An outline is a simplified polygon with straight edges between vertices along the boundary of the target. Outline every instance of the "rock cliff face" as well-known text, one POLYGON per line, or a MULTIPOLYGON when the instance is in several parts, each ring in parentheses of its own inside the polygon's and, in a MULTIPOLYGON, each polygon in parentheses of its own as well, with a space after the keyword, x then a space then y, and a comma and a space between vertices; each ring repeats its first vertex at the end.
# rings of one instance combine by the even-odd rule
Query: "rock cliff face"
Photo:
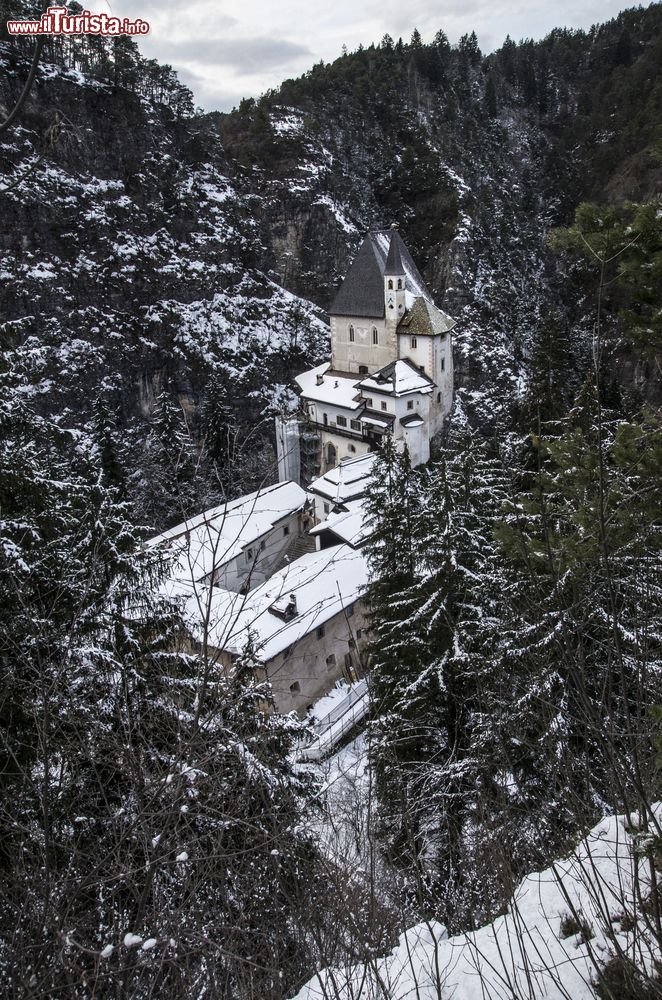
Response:
MULTIPOLYGON (((329 353, 323 313, 366 229, 396 222, 441 306, 459 320, 456 344, 459 403, 477 425, 509 424, 526 377, 533 336, 553 310, 571 327, 578 356, 584 351, 590 292, 546 245, 549 227, 568 223, 579 200, 647 198, 658 189, 660 166, 654 122, 660 120, 660 8, 632 11, 589 34, 558 31, 543 43, 508 44, 485 60, 471 37, 452 50, 441 33, 431 46, 385 42, 325 65, 228 115, 193 115, 191 98, 168 69, 144 62, 133 47, 98 40, 46 47, 33 93, 16 126, 1 136, 0 334, 19 359, 40 411, 79 429, 93 427, 95 408, 101 405, 133 492, 154 430, 155 401, 165 396, 178 406, 191 446, 204 461, 209 423, 227 425, 229 437, 250 437, 261 468, 273 461, 271 415, 292 402, 291 374, 329 353)), ((13 105, 28 71, 29 42, 0 42, 0 116, 13 105)), ((150 507, 149 486, 142 482, 146 516, 160 526, 171 515, 150 507)), ((638 357, 627 356, 621 378, 642 378, 638 357)), ((233 486, 252 487, 255 469, 233 486)), ((213 475, 205 480, 209 497, 217 490, 213 475)))

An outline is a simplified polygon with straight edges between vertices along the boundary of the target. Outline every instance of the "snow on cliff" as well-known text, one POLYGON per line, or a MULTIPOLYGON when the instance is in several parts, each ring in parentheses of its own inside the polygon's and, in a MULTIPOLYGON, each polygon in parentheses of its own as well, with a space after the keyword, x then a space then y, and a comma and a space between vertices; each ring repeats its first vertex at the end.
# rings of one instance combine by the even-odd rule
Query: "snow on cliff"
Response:
POLYGON ((621 816, 604 819, 583 839, 572 854, 546 870, 528 875, 520 884, 506 914, 477 931, 449 938, 443 925, 432 922, 419 924, 403 934, 392 953, 367 965, 321 970, 293 1000, 374 1000, 384 996, 392 1000, 557 1000, 594 1000, 599 972, 619 950, 642 972, 650 972, 660 955, 641 918, 641 902, 637 899, 636 875, 644 900, 651 889, 642 859, 637 863, 634 840, 645 835, 636 830, 636 825, 621 816))

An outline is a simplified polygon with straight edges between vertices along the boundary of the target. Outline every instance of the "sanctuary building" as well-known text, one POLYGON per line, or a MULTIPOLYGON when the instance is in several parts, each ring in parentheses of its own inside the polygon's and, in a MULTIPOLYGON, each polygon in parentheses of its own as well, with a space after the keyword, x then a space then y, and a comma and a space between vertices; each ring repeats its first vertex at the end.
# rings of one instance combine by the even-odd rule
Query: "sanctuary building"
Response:
POLYGON ((331 360, 297 376, 304 427, 315 432, 319 441, 319 472, 330 470, 343 460, 376 450, 385 435, 391 434, 398 446, 407 445, 414 465, 426 462, 430 456, 430 439, 439 432, 453 405, 453 367, 451 333, 456 323, 433 303, 430 293, 396 227, 389 230, 368 233, 330 307, 331 360))

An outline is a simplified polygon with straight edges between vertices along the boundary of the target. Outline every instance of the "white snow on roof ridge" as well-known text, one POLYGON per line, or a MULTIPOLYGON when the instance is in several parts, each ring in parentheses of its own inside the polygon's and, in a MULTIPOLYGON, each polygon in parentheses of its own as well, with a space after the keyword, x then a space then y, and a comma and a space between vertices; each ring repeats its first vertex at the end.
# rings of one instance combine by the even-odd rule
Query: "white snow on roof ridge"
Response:
POLYGON ((354 547, 359 546, 371 533, 367 521, 367 514, 365 508, 365 496, 346 502, 346 510, 331 513, 310 531, 311 535, 321 534, 324 530, 330 530, 344 542, 354 547))
POLYGON ((359 384, 362 390, 369 390, 398 396, 414 392, 430 393, 434 387, 434 384, 425 373, 418 370, 409 359, 397 359, 394 365, 393 372, 387 380, 382 382, 378 381, 378 377, 383 369, 363 379, 359 384))
POLYGON ((348 375, 330 370, 330 362, 325 363, 307 371, 295 377, 295 381, 300 386, 302 396, 307 399, 348 409, 358 409, 361 405, 358 388, 359 376, 348 375), (318 376, 322 376, 322 382, 318 385, 318 376))
POLYGON ((371 469, 376 457, 375 452, 343 460, 339 465, 328 471, 310 484, 309 491, 332 499, 336 502, 343 502, 344 499, 357 496, 358 483, 364 482, 363 493, 367 487, 371 469))
POLYGON ((278 522, 303 508, 306 501, 306 493, 296 482, 288 481, 269 486, 211 509, 172 528, 147 542, 149 548, 160 548, 174 557, 169 572, 171 579, 192 582, 201 580, 236 557, 245 548, 272 529, 278 522))
POLYGON ((268 661, 359 599, 368 583, 368 567, 364 554, 347 544, 340 545, 306 554, 279 571, 263 584, 244 595, 215 588, 209 593, 210 615, 209 642, 213 647, 240 653, 247 643, 249 634, 253 635, 258 655, 268 661), (292 593, 296 599, 296 614, 288 620, 281 615, 292 593))

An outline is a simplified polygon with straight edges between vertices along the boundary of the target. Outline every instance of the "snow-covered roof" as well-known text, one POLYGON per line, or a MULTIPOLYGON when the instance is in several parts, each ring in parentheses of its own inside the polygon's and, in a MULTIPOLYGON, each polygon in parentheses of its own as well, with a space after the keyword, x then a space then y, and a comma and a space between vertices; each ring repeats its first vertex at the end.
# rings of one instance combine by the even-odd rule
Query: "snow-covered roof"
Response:
POLYGON ((398 333, 419 336, 434 336, 447 333, 455 327, 456 323, 453 319, 433 304, 429 299, 417 296, 411 304, 407 303, 407 311, 398 324, 398 333))
MULTIPOLYGON (((267 582, 245 595, 213 588, 209 594, 210 608, 208 642, 216 648, 238 653, 245 647, 250 633, 254 636, 257 654, 267 662, 342 611, 362 596, 368 581, 368 568, 366 558, 360 550, 343 544, 304 555, 272 576, 267 582), (292 604, 292 594, 294 598, 295 610, 288 616, 285 609, 292 604)), ((192 598, 192 611, 196 607, 192 598)))
POLYGON ((302 509, 306 501, 306 493, 297 483, 289 481, 265 487, 253 493, 213 508, 182 523, 149 541, 148 546, 161 548, 172 562, 169 572, 170 578, 190 583, 203 580, 210 574, 236 557, 244 549, 266 534, 280 521, 302 509))
POLYGON ((400 418, 400 424, 405 427, 413 427, 420 426, 425 422, 420 414, 421 413, 411 413, 413 414, 408 414, 400 418))
POLYGON ((434 383, 424 372, 420 370, 408 359, 401 359, 390 363, 377 372, 363 379, 359 384, 363 392, 371 391, 398 396, 416 392, 429 394, 434 389, 434 383))
POLYGON ((353 547, 358 547, 368 536, 370 532, 366 524, 365 498, 360 498, 346 503, 346 510, 331 513, 310 531, 311 535, 322 534, 325 530, 330 530, 340 539, 353 547))
POLYGON ((381 318, 385 315, 384 285, 387 263, 394 268, 394 273, 403 274, 408 295, 407 308, 414 303, 415 298, 420 296, 430 299, 430 294, 406 246, 396 229, 368 233, 329 309, 330 315, 381 318))
POLYGON ((394 421, 394 416, 383 415, 370 411, 365 411, 360 418, 363 424, 380 428, 390 428, 394 421))
POLYGON ((295 377, 296 381, 300 388, 302 397, 309 400, 336 406, 352 410, 356 410, 362 405, 358 388, 358 378, 344 373, 337 373, 330 369, 330 363, 327 362, 295 377))
POLYGON ((354 458, 342 460, 340 464, 312 482, 309 487, 309 491, 332 501, 337 504, 344 504, 363 495, 367 489, 371 469, 376 457, 374 452, 354 458))

